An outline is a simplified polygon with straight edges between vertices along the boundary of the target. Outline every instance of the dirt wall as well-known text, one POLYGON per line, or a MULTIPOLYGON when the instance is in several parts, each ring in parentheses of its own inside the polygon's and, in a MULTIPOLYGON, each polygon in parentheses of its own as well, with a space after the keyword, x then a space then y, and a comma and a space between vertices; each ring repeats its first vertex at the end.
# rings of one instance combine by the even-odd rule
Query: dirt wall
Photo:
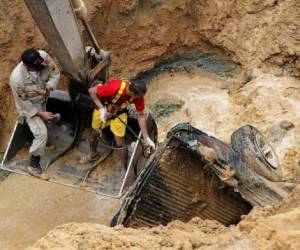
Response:
MULTIPOLYGON (((155 0, 145 1, 139 0, 115 1, 109 0, 101 1, 102 8, 93 10, 93 6, 100 1, 87 1, 91 14, 91 22, 105 48, 112 50, 114 54, 114 61, 117 73, 125 72, 135 73, 150 67, 164 57, 172 53, 192 47, 198 47, 215 53, 219 52, 223 55, 228 55, 232 59, 248 68, 268 66, 282 66, 293 74, 298 75, 300 66, 297 52, 300 47, 298 30, 300 23, 298 16, 300 4, 297 0, 282 1, 274 0, 251 0, 241 1, 231 0, 227 1, 213 0, 184 0, 174 1, 155 0)), ((277 67, 275 70, 277 74, 283 73, 277 67)))
POLYGON ((14 0, 10 1, 4 0, 0 2, 0 63, 1 67, 0 82, 0 121, 1 125, 0 132, 0 150, 2 150, 7 140, 16 118, 16 115, 14 101, 8 84, 10 73, 19 60, 22 51, 28 47, 35 46, 42 48, 46 46, 46 44, 43 40, 42 36, 30 17, 23 0, 14 0))
MULTIPOLYGON (((130 0, 85 0, 89 11, 91 25, 103 47, 113 52, 112 76, 122 76, 135 75, 139 72, 152 68, 157 63, 172 54, 195 48, 214 53, 224 57, 228 57, 250 69, 258 67, 264 70, 270 70, 279 75, 285 72, 298 76, 300 71, 299 52, 300 45, 298 32, 300 23, 299 15, 300 3, 296 0, 248 0, 244 1, 228 0, 130 0)), ((17 63, 22 51, 28 47, 48 48, 31 17, 23 1, 19 0, 3 0, 0 4, 0 63, 1 67, 0 84, 0 121, 2 125, 0 132, 0 149, 3 150, 16 117, 14 104, 8 84, 10 72, 17 63)))

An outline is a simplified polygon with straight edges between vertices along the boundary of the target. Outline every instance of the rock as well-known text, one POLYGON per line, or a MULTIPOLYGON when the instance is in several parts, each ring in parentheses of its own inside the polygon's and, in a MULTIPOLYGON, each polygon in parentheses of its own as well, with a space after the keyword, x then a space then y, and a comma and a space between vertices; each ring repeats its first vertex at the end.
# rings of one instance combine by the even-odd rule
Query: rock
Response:
POLYGON ((183 105, 183 102, 180 100, 170 99, 166 99, 164 100, 160 100, 150 106, 151 111, 156 120, 162 120, 167 117, 168 117, 173 113, 181 109, 183 105))
POLYGON ((270 143, 276 144, 280 143, 285 136, 286 134, 286 130, 282 129, 280 125, 275 125, 268 130, 267 134, 267 138, 270 143))
POLYGON ((279 127, 285 130, 289 130, 295 127, 293 123, 292 122, 287 120, 282 120, 284 121, 281 121, 279 125, 281 126, 279 127))

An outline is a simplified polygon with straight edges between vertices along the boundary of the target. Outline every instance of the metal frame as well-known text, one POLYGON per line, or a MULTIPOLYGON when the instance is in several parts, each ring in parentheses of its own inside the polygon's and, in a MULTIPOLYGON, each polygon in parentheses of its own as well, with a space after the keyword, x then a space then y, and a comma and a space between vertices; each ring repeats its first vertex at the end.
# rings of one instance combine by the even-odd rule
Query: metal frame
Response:
MULTIPOLYGON (((114 195, 103 192, 102 192, 95 190, 83 190, 94 193, 108 197, 119 199, 125 194, 123 193, 127 180, 128 182, 129 175, 131 172, 134 173, 134 165, 135 161, 140 155, 136 154, 137 150, 142 146, 140 142, 141 140, 142 135, 141 130, 138 135, 138 139, 137 142, 134 147, 132 154, 129 160, 127 170, 121 184, 118 194, 114 195)), ((5 163, 7 158, 8 152, 12 145, 13 139, 17 130, 18 125, 20 125, 18 120, 17 121, 11 137, 3 159, 1 163, 1 169, 18 174, 20 174, 31 177, 32 176, 23 171, 15 170, 5 167, 5 163)), ((57 156, 54 160, 50 159, 46 166, 45 171, 49 166, 49 165, 55 161, 58 158, 64 154, 69 150, 72 145, 71 146, 65 149, 61 154, 57 156)), ((73 188, 78 188, 78 186, 64 183, 50 179, 49 182, 66 186, 73 188)), ((151 118, 147 112, 147 117, 148 123, 150 123, 149 118, 151 118)))
MULTIPOLYGON (((136 143, 133 151, 132 156, 130 159, 126 173, 122 183, 118 194, 116 195, 112 195, 102 192, 95 191, 89 190, 82 190, 94 193, 108 197, 119 199, 124 195, 123 191, 129 174, 133 167, 134 158, 135 156, 135 152, 137 151, 139 144, 140 143, 136 143)), ((4 166, 5 158, 6 157, 4 157, 1 164, 1 169, 6 170, 10 172, 27 176, 32 177, 32 176, 22 171, 12 170, 4 166)), ((47 181, 49 182, 61 185, 66 186, 73 188, 78 188, 78 186, 70 185, 62 183, 57 181, 52 181, 51 179, 47 181)), ((139 134, 139 139, 141 136, 141 131, 139 134)), ((8 151, 10 144, 9 145, 6 151, 8 151)), ((13 137, 14 136, 14 132, 12 136, 13 137)))
POLYGON ((9 141, 8 146, 5 151, 1 164, 1 168, 3 167, 7 157, 8 152, 10 148, 10 146, 13 140, 18 124, 19 126, 19 121, 16 121, 12 134, 9 141))

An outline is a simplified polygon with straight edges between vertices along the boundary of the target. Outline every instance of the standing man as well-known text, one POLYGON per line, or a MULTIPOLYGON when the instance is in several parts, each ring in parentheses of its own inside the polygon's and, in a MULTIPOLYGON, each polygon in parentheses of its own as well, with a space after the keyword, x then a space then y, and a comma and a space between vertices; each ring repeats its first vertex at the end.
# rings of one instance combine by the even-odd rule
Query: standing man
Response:
POLYGON ((89 141, 90 143, 90 152, 81 159, 81 163, 87 163, 96 160, 98 157, 96 150, 98 142, 98 138, 99 134, 98 130, 110 126, 110 129, 115 137, 116 145, 120 147, 124 146, 124 149, 119 151, 121 160, 123 165, 122 171, 124 175, 127 168, 128 154, 125 140, 125 136, 127 119, 127 112, 130 104, 134 104, 136 108, 138 121, 145 143, 155 149, 155 144, 150 138, 147 130, 146 117, 144 114, 145 103, 144 105, 144 96, 147 90, 145 84, 141 82, 139 83, 133 82, 131 83, 126 80, 113 80, 105 84, 97 86, 89 89, 89 93, 97 108, 93 111, 92 130, 89 141))
POLYGON ((44 153, 48 137, 45 122, 51 121, 54 118, 52 113, 44 111, 47 98, 50 92, 56 88, 60 79, 60 73, 52 58, 44 51, 31 48, 24 51, 21 57, 21 61, 13 70, 10 77, 10 86, 12 90, 19 115, 25 117, 27 123, 34 137, 32 144, 29 150, 30 154, 29 165, 27 169, 31 175, 45 179, 48 179, 47 175, 42 173, 42 169, 40 165, 40 158, 44 153))

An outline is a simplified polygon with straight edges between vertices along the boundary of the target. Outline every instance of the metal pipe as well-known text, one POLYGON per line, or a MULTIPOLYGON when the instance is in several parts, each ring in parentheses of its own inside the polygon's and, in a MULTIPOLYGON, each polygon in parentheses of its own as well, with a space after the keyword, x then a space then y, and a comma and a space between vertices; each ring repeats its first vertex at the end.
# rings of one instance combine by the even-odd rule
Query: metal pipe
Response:
MULTIPOLYGON (((134 147, 132 155, 128 164, 128 167, 125 174, 121 187, 119 191, 119 195, 118 193, 117 197, 121 197, 127 180, 131 169, 133 166, 134 157, 137 151, 138 147, 138 143, 136 143, 134 147)), ((141 137, 141 130, 138 137, 139 140, 141 137)))
POLYGON ((73 8, 75 12, 78 17, 78 18, 83 19, 87 19, 87 9, 83 1, 81 0, 72 0, 72 2, 73 8))
POLYGON ((94 35, 90 26, 87 21, 87 19, 81 19, 82 22, 91 40, 93 44, 93 46, 97 54, 100 54, 100 47, 94 35))
POLYGON ((87 21, 87 9, 83 1, 81 0, 72 0, 73 7, 75 12, 77 16, 81 21, 87 32, 91 41, 92 41, 94 49, 98 55, 100 52, 100 47, 98 43, 90 26, 87 21))

